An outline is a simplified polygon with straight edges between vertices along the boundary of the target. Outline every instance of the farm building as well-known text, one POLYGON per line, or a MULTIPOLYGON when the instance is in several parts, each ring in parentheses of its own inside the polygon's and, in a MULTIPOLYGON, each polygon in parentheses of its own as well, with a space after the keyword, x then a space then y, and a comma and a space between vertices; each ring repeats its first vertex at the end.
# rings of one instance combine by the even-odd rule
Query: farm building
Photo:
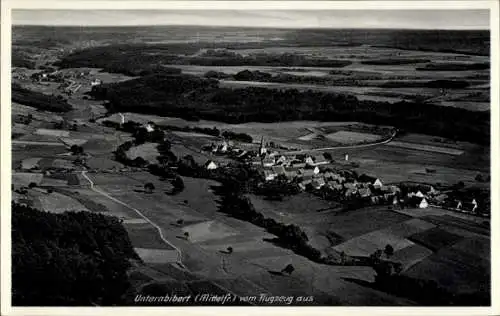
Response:
POLYGON ((356 190, 356 185, 355 183, 347 182, 349 183, 344 183, 344 187, 347 189, 354 190, 356 190))
POLYGON ((311 177, 319 173, 319 168, 315 167, 317 168, 311 169, 299 169, 298 173, 303 177, 311 177))
POLYGON ((208 160, 204 165, 205 169, 210 170, 214 170, 218 168, 217 164, 213 161, 212 160, 208 160))
POLYGON ((273 171, 269 169, 265 169, 263 172, 264 177, 265 181, 270 181, 274 180, 277 176, 277 174, 273 171))
POLYGON ((286 173, 286 171, 284 167, 282 166, 274 166, 270 169, 274 170, 272 171, 278 175, 285 175, 286 173))
POLYGON ((325 164, 329 163, 328 162, 323 155, 318 155, 313 157, 315 167, 316 166, 325 164))
POLYGON ((420 191, 418 191, 415 195, 416 197, 423 198, 424 196, 424 194, 420 191))
POLYGON ((91 86, 97 86, 101 84, 103 82, 99 79, 97 78, 91 81, 91 86))
POLYGON ((296 171, 292 170, 290 171, 285 171, 285 175, 287 179, 292 180, 296 177, 297 177, 298 173, 296 171))
POLYGON ((283 155, 282 155, 275 160, 276 164, 282 164, 286 163, 286 157, 283 155))
POLYGON ((335 181, 330 181, 329 180, 328 185, 332 190, 338 191, 342 191, 343 190, 343 186, 335 181))
POLYGON ((358 190, 359 193, 361 197, 368 197, 372 195, 370 194, 372 194, 370 189, 368 188, 362 188, 358 190))
POLYGON ((144 127, 147 131, 148 132, 153 132, 155 128, 154 127, 154 123, 152 122, 148 122, 148 123, 144 125, 144 127))
POLYGON ((262 165, 265 167, 270 167, 275 165, 275 161, 274 158, 273 158, 269 156, 265 156, 262 160, 262 165))
POLYGON ((345 193, 346 198, 347 197, 350 197, 356 194, 357 192, 357 190, 355 189, 348 188, 345 193))
POLYGON ((325 180, 324 182, 323 178, 316 178, 318 179, 314 179, 311 183, 314 189, 319 189, 325 185, 325 180))
POLYGON ((420 208, 427 208, 429 205, 426 199, 424 198, 422 198, 422 199, 418 206, 420 208))

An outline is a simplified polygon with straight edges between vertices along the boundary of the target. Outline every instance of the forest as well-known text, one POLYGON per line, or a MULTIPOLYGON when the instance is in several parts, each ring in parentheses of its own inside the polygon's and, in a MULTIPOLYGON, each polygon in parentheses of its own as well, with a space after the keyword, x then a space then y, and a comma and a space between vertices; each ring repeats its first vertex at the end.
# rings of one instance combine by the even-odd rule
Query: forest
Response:
POLYGON ((24 105, 33 107, 39 110, 54 112, 69 112, 72 108, 70 104, 69 104, 63 99, 53 96, 47 95, 29 90, 23 88, 16 84, 12 84, 12 93, 11 98, 13 102, 19 103, 24 105))
POLYGON ((130 285, 127 274, 131 259, 140 261, 132 246, 126 231, 117 218, 89 212, 67 212, 59 214, 44 212, 20 204, 12 203, 12 304, 18 306, 110 306, 123 304, 130 285))
POLYGON ((367 100, 361 101, 353 96, 315 91, 299 91, 295 89, 280 90, 256 87, 250 87, 238 89, 220 88, 217 80, 200 78, 189 75, 160 75, 156 74, 118 83, 108 84, 93 88, 91 95, 97 99, 109 101, 107 105, 109 111, 114 112, 119 111, 179 117, 191 120, 204 119, 236 124, 247 122, 272 122, 298 120, 339 121, 357 121, 370 124, 393 126, 409 132, 414 132, 483 144, 489 144, 489 112, 474 112, 459 108, 445 107, 423 103, 402 101, 397 103, 379 102, 367 100))

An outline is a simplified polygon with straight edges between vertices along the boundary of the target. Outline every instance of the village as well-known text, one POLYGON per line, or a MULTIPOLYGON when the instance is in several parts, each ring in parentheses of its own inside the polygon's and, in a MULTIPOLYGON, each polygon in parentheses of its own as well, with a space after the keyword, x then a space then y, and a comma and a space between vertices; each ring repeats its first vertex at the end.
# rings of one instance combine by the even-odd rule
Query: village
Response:
MULTIPOLYGON (((434 186, 429 184, 409 182, 397 183, 384 183, 382 178, 365 174, 358 175, 348 168, 351 166, 349 154, 345 153, 341 161, 334 161, 329 153, 315 154, 301 154, 289 155, 267 147, 262 137, 258 150, 245 150, 237 147, 234 142, 223 140, 218 143, 205 146, 203 150, 210 150, 211 154, 228 156, 250 164, 259 170, 263 184, 273 183, 286 185, 293 184, 299 188, 299 192, 309 192, 325 198, 342 202, 357 202, 360 206, 375 205, 387 205, 393 208, 416 208, 425 209, 429 207, 441 208, 463 213, 485 217, 490 215, 481 211, 476 198, 463 194, 461 199, 457 199, 455 190, 448 188, 438 189, 434 186)), ((207 170, 214 170, 220 167, 214 160, 208 160, 204 165, 207 170)))

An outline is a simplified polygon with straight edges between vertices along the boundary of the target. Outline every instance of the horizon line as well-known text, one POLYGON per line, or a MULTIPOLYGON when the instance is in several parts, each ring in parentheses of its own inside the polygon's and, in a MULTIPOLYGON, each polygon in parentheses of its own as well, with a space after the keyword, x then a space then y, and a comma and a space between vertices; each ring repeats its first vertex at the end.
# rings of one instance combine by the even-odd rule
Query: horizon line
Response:
POLYGON ((355 30, 409 30, 432 31, 491 31, 491 28, 421 28, 399 27, 323 27, 319 26, 311 27, 306 26, 304 27, 290 27, 284 26, 280 27, 266 26, 248 26, 226 25, 180 24, 142 24, 120 25, 107 25, 103 24, 99 25, 86 25, 64 24, 21 24, 11 23, 12 27, 18 26, 25 27, 70 27, 79 28, 86 27, 90 28, 94 27, 99 28, 106 27, 110 28, 129 27, 197 27, 220 28, 234 28, 261 29, 286 30, 313 29, 332 30, 332 29, 355 30))

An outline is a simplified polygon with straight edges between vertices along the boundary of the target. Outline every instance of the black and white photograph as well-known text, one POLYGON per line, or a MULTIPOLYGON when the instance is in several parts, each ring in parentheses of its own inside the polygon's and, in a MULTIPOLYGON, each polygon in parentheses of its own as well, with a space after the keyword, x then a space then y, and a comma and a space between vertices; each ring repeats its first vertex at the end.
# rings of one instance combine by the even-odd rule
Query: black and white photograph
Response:
POLYGON ((10 303, 12 307, 166 307, 250 307, 255 306, 298 307, 492 307, 492 141, 492 99, 492 13, 491 8, 402 8, 262 9, 256 3, 255 8, 135 9, 11 9, 10 14, 10 75, 8 100, 1 102, 10 123, 9 171, 2 169, 2 198, 9 196, 2 218, 8 211, 10 242, 10 303))

